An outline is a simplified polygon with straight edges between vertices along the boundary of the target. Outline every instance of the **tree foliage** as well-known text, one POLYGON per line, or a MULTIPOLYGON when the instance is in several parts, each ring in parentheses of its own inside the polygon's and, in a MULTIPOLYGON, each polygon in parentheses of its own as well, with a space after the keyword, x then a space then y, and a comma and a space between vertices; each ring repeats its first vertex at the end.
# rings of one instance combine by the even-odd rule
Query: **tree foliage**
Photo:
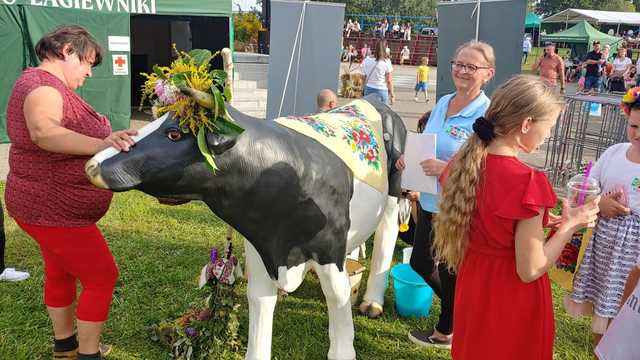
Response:
POLYGON ((636 7, 640 7, 640 1, 636 0, 631 1, 629 0, 540 0, 537 5, 536 9, 538 14, 548 16, 569 8, 593 10, 624 11, 635 11, 634 3, 636 7))
POLYGON ((235 39, 241 42, 248 42, 252 40, 257 40, 258 33, 262 28, 262 24, 255 13, 251 12, 247 12, 241 13, 234 14, 234 25, 235 39))
POLYGON ((360 14, 409 16, 436 16, 437 0, 387 0, 383 1, 377 0, 318 0, 316 1, 346 3, 346 14, 360 14))

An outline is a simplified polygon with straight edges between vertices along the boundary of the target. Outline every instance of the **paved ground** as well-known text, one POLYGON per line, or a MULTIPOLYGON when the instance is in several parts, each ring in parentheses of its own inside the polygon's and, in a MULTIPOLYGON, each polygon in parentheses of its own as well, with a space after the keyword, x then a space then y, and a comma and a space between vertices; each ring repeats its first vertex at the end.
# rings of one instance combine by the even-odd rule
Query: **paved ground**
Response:
MULTIPOLYGON (((394 84, 396 95, 396 100, 395 104, 391 106, 403 119, 408 129, 415 131, 418 119, 427 111, 431 110, 435 102, 435 80, 437 77, 437 68, 431 67, 429 75, 428 102, 426 103, 421 98, 420 102, 414 102, 414 90, 416 71, 416 66, 400 66, 398 65, 394 67, 394 84)), ((8 172, 8 156, 9 144, 0 144, 0 180, 5 180, 8 172)), ((536 154, 523 156, 523 160, 534 166, 541 167, 544 165, 545 154, 543 150, 536 154)), ((131 126, 134 128, 140 128, 151 118, 143 113, 133 112, 131 126)), ((575 93, 575 84, 568 84, 568 93, 575 93)), ((339 98, 340 105, 346 103, 353 99, 339 98)), ((348 70, 348 64, 342 64, 342 70, 343 72, 348 70)))

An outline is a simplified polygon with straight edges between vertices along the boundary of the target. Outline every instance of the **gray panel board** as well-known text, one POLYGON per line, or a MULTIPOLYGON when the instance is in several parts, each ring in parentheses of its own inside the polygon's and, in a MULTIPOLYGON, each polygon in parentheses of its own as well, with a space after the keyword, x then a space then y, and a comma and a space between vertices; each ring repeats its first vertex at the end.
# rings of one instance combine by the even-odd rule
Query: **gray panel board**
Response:
POLYGON ((307 2, 301 36, 301 50, 299 52, 300 41, 293 49, 304 2, 294 1, 273 0, 271 4, 270 55, 269 63, 268 86, 267 119, 277 118, 283 94, 288 70, 291 62, 291 69, 282 108, 281 116, 309 114, 316 112, 316 96, 321 89, 329 88, 337 92, 341 40, 345 6, 341 4, 307 2), (299 72, 297 66, 298 58, 300 67, 299 72))
MULTIPOLYGON (((496 54, 496 77, 485 86, 485 91, 489 97, 496 86, 512 76, 521 72, 522 44, 524 33, 524 24, 526 13, 526 0, 482 0, 481 4, 480 13, 479 40, 486 42, 493 46, 496 54)), ((457 47, 467 41, 475 39, 476 17, 474 10, 476 6, 476 1, 456 1, 438 3, 438 24, 439 28, 438 51, 438 69, 436 94, 438 99, 442 96, 455 91, 449 64, 457 47)))

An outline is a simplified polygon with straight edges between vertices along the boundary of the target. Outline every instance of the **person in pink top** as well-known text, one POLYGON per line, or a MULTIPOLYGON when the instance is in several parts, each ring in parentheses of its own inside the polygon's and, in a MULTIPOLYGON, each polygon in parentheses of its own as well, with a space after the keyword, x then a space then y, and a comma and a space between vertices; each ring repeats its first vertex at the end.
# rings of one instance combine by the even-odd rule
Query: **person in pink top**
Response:
POLYGON ((5 198, 8 211, 20 227, 38 243, 45 264, 44 299, 53 326, 55 359, 99 359, 111 349, 99 346, 102 327, 108 316, 113 291, 118 275, 118 270, 107 244, 96 224, 108 210, 113 193, 93 187, 84 174, 84 164, 96 153, 110 146, 125 152, 135 143, 131 137, 137 133, 131 130, 113 132, 107 118, 98 113, 74 92, 92 75, 92 68, 101 63, 103 50, 90 33, 80 26, 62 26, 48 33, 36 43, 35 51, 41 62, 39 67, 26 69, 16 81, 9 99, 7 110, 7 129, 11 144, 9 159, 10 168, 6 185, 5 198), (83 287, 80 296, 76 300, 76 283, 78 279, 83 287), (73 323, 77 322, 77 337, 73 323))
POLYGON ((555 44, 547 42, 544 48, 544 54, 539 58, 537 62, 532 65, 532 72, 539 72, 540 78, 543 81, 549 86, 555 89, 557 86, 557 79, 560 78, 560 93, 565 94, 565 68, 563 59, 555 53, 555 44))

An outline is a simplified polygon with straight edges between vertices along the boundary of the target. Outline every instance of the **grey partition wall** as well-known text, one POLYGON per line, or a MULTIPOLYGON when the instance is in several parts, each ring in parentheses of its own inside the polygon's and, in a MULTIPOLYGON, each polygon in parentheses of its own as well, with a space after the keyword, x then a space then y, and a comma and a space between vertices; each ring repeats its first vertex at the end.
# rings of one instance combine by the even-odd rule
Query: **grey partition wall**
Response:
MULTIPOLYGON (((481 0, 480 5, 480 19, 478 35, 478 40, 486 42, 493 46, 496 54, 496 77, 485 88, 487 95, 491 94, 496 85, 504 81, 513 75, 521 73, 522 44, 527 4, 525 0, 481 0)), ((449 64, 457 47, 469 40, 474 40, 476 35, 477 1, 455 1, 438 3, 438 25, 439 29, 438 48, 438 68, 436 94, 438 99, 443 95, 454 91, 454 87, 449 64)))
POLYGON ((325 88, 337 90, 341 48, 341 42, 345 5, 341 4, 277 0, 271 0, 270 54, 269 63, 268 86, 267 119, 272 119, 278 116, 298 115, 316 113, 316 97, 319 91, 325 88))

